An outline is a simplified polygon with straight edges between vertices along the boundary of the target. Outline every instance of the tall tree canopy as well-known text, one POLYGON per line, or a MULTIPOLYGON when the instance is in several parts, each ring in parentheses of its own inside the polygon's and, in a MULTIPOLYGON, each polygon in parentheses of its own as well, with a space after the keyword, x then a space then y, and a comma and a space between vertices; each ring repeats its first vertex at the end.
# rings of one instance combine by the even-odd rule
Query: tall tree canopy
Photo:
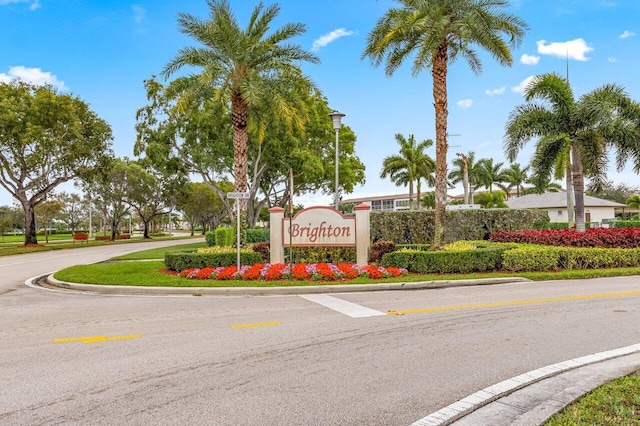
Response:
POLYGON ((385 72, 390 76, 411 56, 413 60, 412 72, 414 76, 431 67, 435 115, 436 151, 436 163, 435 184, 436 204, 434 246, 440 246, 443 232, 442 223, 445 211, 447 192, 447 75, 449 63, 463 58, 474 73, 481 73, 482 65, 475 45, 486 51, 501 64, 510 66, 513 61, 510 49, 520 45, 527 27, 523 20, 502 10, 510 4, 503 0, 395 0, 401 6, 388 10, 368 35, 367 44, 363 56, 370 58, 376 66, 386 61, 385 72))
MULTIPOLYGON (((306 90, 313 84, 302 73, 296 63, 301 62, 318 62, 318 58, 295 44, 290 43, 290 39, 305 32, 305 25, 288 23, 277 29, 270 31, 280 10, 277 4, 267 7, 260 3, 253 10, 246 29, 240 27, 226 0, 207 0, 211 13, 208 20, 203 20, 190 14, 183 13, 179 15, 178 24, 181 32, 195 39, 202 46, 184 48, 164 67, 163 74, 167 78, 183 67, 195 67, 202 72, 182 80, 188 94, 205 93, 207 98, 224 105, 230 115, 233 132, 233 148, 235 191, 247 192, 248 154, 249 119, 251 110, 269 105, 272 116, 277 117, 289 126, 302 128, 306 120, 306 113, 299 103, 295 88, 306 90)), ((265 128, 259 123, 252 123, 259 128, 265 128)), ((244 210, 247 204, 241 203, 244 210)))
POLYGON ((98 168, 105 167, 111 157, 111 130, 108 124, 94 113, 85 102, 71 95, 59 93, 50 86, 37 86, 18 81, 0 84, 0 185, 5 189, 20 203, 25 213, 25 244, 37 244, 37 232, 35 223, 34 208, 45 200, 46 196, 62 183, 88 174, 98 168))
POLYGON ((566 156, 567 149, 571 151, 572 176, 575 204, 576 230, 585 231, 584 214, 584 181, 585 173, 597 182, 605 180, 609 152, 616 151, 616 166, 620 171, 630 159, 636 173, 640 172, 640 107, 630 99, 621 87, 614 85, 604 85, 582 96, 576 101, 568 80, 556 74, 544 74, 535 78, 524 91, 526 103, 516 107, 511 113, 506 126, 505 152, 510 161, 514 160, 526 143, 532 139, 538 140, 533 164, 536 174, 542 177, 549 176, 559 157, 566 156))

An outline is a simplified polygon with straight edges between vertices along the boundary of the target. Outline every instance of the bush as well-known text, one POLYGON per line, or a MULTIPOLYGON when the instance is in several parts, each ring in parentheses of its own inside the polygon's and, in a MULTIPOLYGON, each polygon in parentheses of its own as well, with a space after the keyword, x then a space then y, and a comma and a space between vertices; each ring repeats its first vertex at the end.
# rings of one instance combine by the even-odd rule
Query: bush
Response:
POLYGON ((111 236, 109 235, 96 235, 95 238, 96 241, 109 241, 111 240, 111 236))
POLYGON ((576 247, 626 248, 631 248, 640 247, 640 228, 591 228, 584 232, 578 232, 574 229, 535 231, 536 230, 505 232, 504 231, 494 232, 491 236, 491 241, 500 242, 528 243, 553 246, 576 247))
POLYGON ((394 252, 397 248, 395 243, 391 241, 378 241, 370 245, 370 250, 369 261, 379 263, 384 255, 388 253, 394 252))
POLYGON ((270 230, 266 228, 256 228, 252 229, 246 229, 246 240, 247 244, 259 243, 266 242, 270 241, 270 230))
POLYGON ((206 245, 209 247, 215 246, 216 244, 216 236, 215 232, 211 231, 207 231, 205 235, 206 245))
POLYGON ((252 250, 260 254, 264 262, 269 262, 270 260, 270 242, 260 242, 251 246, 251 250, 252 250))
POLYGON ((640 221, 634 220, 618 220, 613 223, 614 228, 623 228, 640 227, 640 221))
MULTIPOLYGON (((169 252, 165 253, 165 259, 164 261, 166 269, 180 272, 187 269, 196 268, 227 266, 237 265, 237 252, 229 250, 225 252, 209 253, 183 252, 169 252)), ((240 254, 240 261, 241 265, 252 265, 258 263, 262 263, 262 258, 259 253, 247 250, 242 250, 240 254)))
POLYGON ((640 266, 640 249, 592 248, 558 247, 522 246, 505 252, 503 256, 503 268, 511 272, 526 271, 547 271, 567 269, 589 269, 635 267, 640 266))
POLYGON ((385 267, 393 266, 406 269, 410 272, 423 273, 465 273, 491 271, 501 269, 502 265, 502 254, 511 248, 507 246, 491 246, 493 247, 479 248, 474 250, 458 251, 433 251, 411 250, 405 249, 384 255, 381 261, 381 265, 385 267))
MULTIPOLYGON (((443 244, 460 240, 488 240, 492 232, 500 230, 507 231, 529 229, 541 229, 550 221, 547 212, 539 210, 513 209, 475 209, 471 210, 452 210, 446 211, 443 223, 446 224, 443 237, 443 244)), ((421 210, 417 211, 372 212, 370 216, 372 242, 383 241, 392 241, 398 244, 431 244, 433 240, 434 219, 435 211, 431 210, 421 210)))
POLYGON ((236 236, 235 229, 230 227, 220 227, 215 230, 215 245, 222 247, 231 247, 235 244, 236 236))
POLYGON ((116 235, 115 238, 117 240, 130 239, 131 235, 128 233, 124 233, 122 234, 116 235))
MULTIPOLYGON (((356 252, 355 247, 293 247, 293 259, 289 259, 286 261, 293 261, 296 263, 332 263, 336 264, 343 263, 352 263, 356 261, 356 252)), ((289 258, 289 248, 285 247, 284 252, 286 257, 289 258)))

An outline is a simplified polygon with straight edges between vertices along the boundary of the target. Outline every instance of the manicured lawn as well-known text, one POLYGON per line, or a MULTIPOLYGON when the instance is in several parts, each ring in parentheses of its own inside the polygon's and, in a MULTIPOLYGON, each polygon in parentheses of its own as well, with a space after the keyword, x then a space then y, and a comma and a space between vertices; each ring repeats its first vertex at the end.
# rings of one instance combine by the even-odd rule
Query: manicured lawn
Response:
MULTIPOLYGON (((200 287, 236 287, 247 286, 256 287, 355 284, 455 280, 520 276, 536 281, 587 278, 617 276, 640 275, 640 268, 625 268, 590 270, 574 270, 555 272, 534 272, 513 274, 501 272, 491 273, 456 274, 432 274, 428 275, 412 274, 402 277, 379 280, 373 280, 361 278, 349 281, 334 281, 330 282, 314 281, 310 282, 300 281, 274 281, 190 280, 169 275, 159 272, 165 267, 161 260, 151 262, 111 262, 86 265, 78 265, 56 272, 55 277, 63 281, 92 284, 117 285, 200 287)), ((184 246, 171 247, 171 250, 182 250, 184 246)))
POLYGON ((615 426, 626 425, 624 426, 640 425, 640 375, 637 373, 614 380, 596 389, 574 403, 568 406, 559 413, 551 418, 545 425, 549 426, 582 425, 615 426))
POLYGON ((201 242, 199 243, 195 243, 176 246, 163 248, 152 249, 140 251, 117 257, 113 258, 113 260, 134 260, 157 259, 164 259, 165 252, 179 252, 184 251, 195 250, 202 247, 206 247, 206 242, 201 242))

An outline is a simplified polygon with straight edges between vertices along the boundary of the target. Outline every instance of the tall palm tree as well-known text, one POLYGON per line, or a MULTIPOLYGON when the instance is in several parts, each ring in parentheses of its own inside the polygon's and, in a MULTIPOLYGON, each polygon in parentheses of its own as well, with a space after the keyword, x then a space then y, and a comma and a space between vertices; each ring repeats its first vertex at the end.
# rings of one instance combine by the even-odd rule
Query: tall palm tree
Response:
POLYGON ((400 7, 390 9, 378 21, 369 34, 363 57, 369 57, 377 67, 386 60, 385 73, 391 76, 408 57, 413 58, 412 75, 417 75, 425 69, 431 68, 435 114, 436 150, 436 164, 435 183, 436 203, 434 247, 440 246, 443 232, 442 223, 445 213, 447 189, 447 75, 449 63, 459 59, 464 59, 475 74, 482 72, 482 64, 475 47, 485 50, 501 64, 510 66, 513 61, 510 49, 519 46, 522 41, 527 26, 523 20, 502 10, 510 4, 504 0, 395 0, 400 7))
POLYGON ((453 165, 452 171, 447 175, 452 184, 463 182, 464 198, 465 204, 471 204, 473 201, 473 193, 475 189, 481 186, 482 164, 482 160, 478 161, 475 160, 475 152, 471 151, 467 154, 458 154, 458 158, 454 159, 452 163, 453 165))
POLYGON ((400 133, 395 135, 396 142, 400 145, 399 155, 393 155, 385 157, 383 161, 383 167, 379 177, 384 178, 389 177, 397 186, 404 185, 409 185, 409 203, 411 208, 413 205, 413 197, 414 183, 424 177, 425 171, 429 169, 429 165, 434 163, 432 159, 423 151, 433 145, 433 141, 429 139, 417 143, 413 134, 406 138, 400 133))
POLYGON ((585 231, 584 214, 584 172, 599 179, 606 173, 608 151, 615 148, 617 169, 622 169, 629 158, 633 161, 635 172, 640 171, 640 109, 637 104, 631 100, 621 87, 614 85, 605 85, 576 99, 567 80, 556 74, 545 74, 535 78, 524 91, 526 103, 517 107, 510 115, 506 127, 505 152, 510 161, 514 161, 518 153, 527 142, 535 137, 539 139, 534 166, 538 175, 549 176, 557 158, 565 153, 566 149, 570 149, 572 162, 572 178, 575 202, 576 229, 580 232, 585 231), (537 104, 534 100, 543 101, 537 104))
POLYGON ((278 5, 265 6, 260 2, 253 10, 246 29, 241 29, 226 0, 207 0, 211 15, 207 21, 189 14, 179 13, 178 23, 181 32, 195 39, 203 46, 183 48, 164 68, 162 74, 167 78, 183 67, 197 67, 201 72, 186 79, 185 85, 194 91, 207 92, 213 100, 231 105, 231 111, 233 134, 235 191, 247 191, 248 147, 248 133, 250 110, 266 103, 271 105, 273 115, 292 125, 303 126, 305 115, 291 105, 296 101, 289 88, 297 86, 291 82, 305 82, 304 86, 311 87, 312 83, 302 74, 296 63, 303 61, 318 63, 318 58, 295 44, 290 44, 289 39, 305 32, 305 25, 288 23, 277 29, 270 31, 280 10, 278 5))
POLYGON ((627 207, 628 206, 633 209, 640 209, 640 195, 636 194, 633 195, 626 200, 627 207))
POLYGON ((528 177, 528 172, 531 166, 527 166, 524 168, 518 163, 512 163, 509 168, 505 169, 502 173, 504 180, 508 185, 500 187, 508 194, 512 188, 516 188, 516 197, 520 197, 520 196, 523 191, 523 184, 527 181, 528 177))

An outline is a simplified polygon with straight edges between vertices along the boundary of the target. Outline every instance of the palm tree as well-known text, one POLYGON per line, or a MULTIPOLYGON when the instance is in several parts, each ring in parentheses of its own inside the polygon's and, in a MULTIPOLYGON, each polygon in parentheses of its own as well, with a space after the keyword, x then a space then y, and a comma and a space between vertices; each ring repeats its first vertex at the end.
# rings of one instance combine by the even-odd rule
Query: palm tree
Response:
POLYGON ((479 204, 484 208, 508 208, 504 200, 505 194, 501 192, 492 193, 488 192, 483 192, 474 197, 474 203, 479 204))
POLYGON ((214 101, 231 105, 231 111, 233 134, 235 191, 247 191, 248 147, 248 132, 250 111, 261 105, 270 104, 273 116, 290 125, 302 127, 304 123, 304 112, 295 107, 296 98, 290 89, 303 83, 305 90, 313 86, 295 64, 301 61, 316 63, 318 58, 297 45, 289 43, 289 39, 305 32, 304 24, 286 24, 268 34, 281 8, 276 4, 266 7, 261 3, 254 8, 246 29, 240 28, 226 0, 208 0, 210 18, 205 21, 186 13, 179 14, 178 22, 180 31, 198 41, 203 47, 185 47, 164 67, 162 74, 167 78, 183 67, 198 67, 202 73, 186 78, 184 85, 194 92, 206 92, 214 101))
POLYGON ((524 91, 526 103, 517 107, 511 113, 506 126, 505 152, 510 161, 514 161, 518 153, 527 142, 533 138, 539 138, 534 164, 535 174, 542 176, 548 176, 559 156, 565 155, 566 150, 570 148, 572 163, 572 179, 575 201, 576 229, 581 232, 585 231, 584 216, 584 180, 585 172, 599 180, 606 171, 608 151, 615 148, 617 168, 621 170, 629 158, 633 161, 636 172, 640 171, 640 107, 628 97, 621 87, 614 85, 605 85, 583 96, 576 101, 568 81, 556 74, 545 74, 535 78, 524 91), (531 102, 538 99, 545 103, 531 102))
POLYGON ((403 185, 409 185, 409 202, 411 208, 413 205, 413 197, 414 183, 424 177, 425 172, 434 161, 423 151, 433 145, 433 141, 429 139, 417 143, 413 134, 406 138, 400 133, 395 135, 396 142, 400 145, 399 155, 393 155, 385 157, 383 161, 383 168, 380 174, 381 179, 389 176, 392 181, 398 186, 403 185))
POLYGON ((488 159, 483 159, 479 161, 480 177, 480 182, 483 186, 489 190, 489 193, 493 193, 493 184, 498 184, 504 181, 504 177, 501 170, 504 163, 502 162, 494 164, 494 158, 488 159))
POLYGON ((534 194, 542 194, 546 192, 559 192, 562 190, 562 186, 552 181, 550 176, 542 176, 539 174, 534 174, 526 180, 526 183, 533 186, 527 188, 523 190, 523 195, 534 194))
POLYGON ((531 166, 527 166, 523 169, 519 163, 512 163, 509 168, 504 170, 502 174, 504 181, 509 185, 501 187, 508 194, 511 189, 514 188, 516 189, 516 197, 520 197, 523 190, 523 184, 527 181, 528 177, 528 172, 531 166))
POLYGON ((630 208, 635 209, 640 209, 640 195, 635 194, 628 199, 627 198, 626 203, 630 208))
POLYGON ((447 121, 448 117, 447 100, 447 75, 449 63, 463 58, 475 74, 482 72, 482 64, 475 46, 485 50, 501 64, 510 66, 513 61, 510 49, 520 45, 527 27, 522 19, 503 11, 509 4, 504 0, 395 0, 401 7, 389 9, 369 33, 363 57, 369 57, 377 67, 386 59, 385 73, 391 76, 407 58, 413 57, 412 74, 417 75, 425 69, 431 68, 435 114, 436 152, 436 164, 435 183, 436 203, 434 247, 440 246, 443 232, 442 223, 445 211, 447 190, 447 121))
POLYGON ((464 198, 464 204, 471 204, 473 201, 473 193, 475 189, 481 186, 482 164, 481 165, 482 160, 478 161, 475 161, 475 153, 471 151, 467 155, 459 153, 456 156, 460 157, 453 160, 453 170, 447 175, 452 184, 463 182, 464 198))

